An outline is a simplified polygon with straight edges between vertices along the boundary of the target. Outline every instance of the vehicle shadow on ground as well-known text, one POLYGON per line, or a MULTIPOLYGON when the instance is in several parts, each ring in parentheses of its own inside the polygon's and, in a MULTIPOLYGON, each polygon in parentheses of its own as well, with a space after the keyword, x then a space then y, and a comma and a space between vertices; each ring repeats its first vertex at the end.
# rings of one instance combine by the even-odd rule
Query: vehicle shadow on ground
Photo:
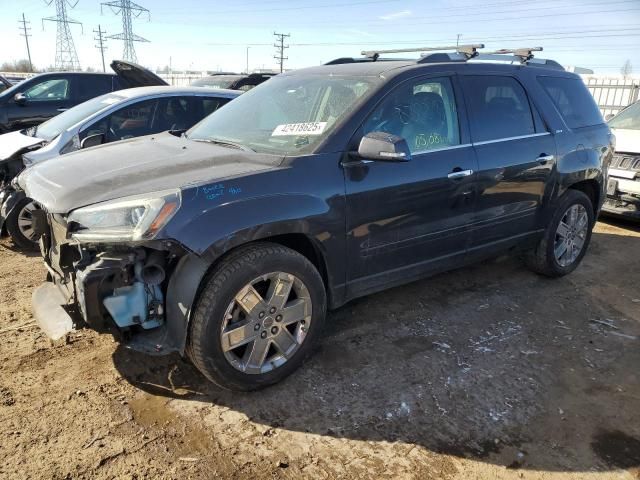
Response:
POLYGON ((22 249, 14 244, 12 241, 3 237, 0 237, 0 250, 4 250, 11 251, 29 258, 38 257, 42 256, 40 252, 36 250, 28 250, 22 249))
POLYGON ((224 391, 207 382, 192 365, 178 357, 152 358, 119 347, 113 356, 116 367, 129 382, 149 394, 198 401, 243 413, 254 422, 289 430, 358 440, 397 442, 418 445, 433 451, 515 468, 555 471, 582 471, 640 467, 640 427, 638 417, 640 347, 640 319, 637 286, 640 282, 640 237, 595 232, 591 250, 581 267, 569 277, 551 281, 528 272, 517 258, 501 258, 394 289, 353 302, 329 315, 327 332, 317 352, 304 366, 283 382, 260 392, 241 394, 224 391), (625 279, 618 272, 629 272, 625 279))

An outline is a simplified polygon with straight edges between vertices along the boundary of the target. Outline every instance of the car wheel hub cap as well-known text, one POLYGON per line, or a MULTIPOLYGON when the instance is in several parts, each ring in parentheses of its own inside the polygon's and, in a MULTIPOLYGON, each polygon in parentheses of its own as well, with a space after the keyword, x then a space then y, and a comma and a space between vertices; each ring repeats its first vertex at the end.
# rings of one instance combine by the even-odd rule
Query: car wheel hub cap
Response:
POLYGON ((28 202, 18 213, 17 222, 20 233, 28 239, 32 241, 36 241, 36 235, 35 231, 33 227, 33 212, 38 209, 38 205, 33 202, 28 202))
POLYGON ((564 214, 557 228, 554 243, 554 252, 556 260, 560 266, 565 267, 574 263, 582 251, 588 234, 589 220, 587 212, 584 206, 576 204, 568 208, 564 214))
POLYGON ((294 275, 283 272, 271 272, 255 279, 243 287, 235 296, 226 309, 219 340, 226 359, 235 369, 248 374, 259 374, 268 372, 286 363, 299 349, 307 335, 312 313, 312 304, 309 292, 303 282, 294 275))

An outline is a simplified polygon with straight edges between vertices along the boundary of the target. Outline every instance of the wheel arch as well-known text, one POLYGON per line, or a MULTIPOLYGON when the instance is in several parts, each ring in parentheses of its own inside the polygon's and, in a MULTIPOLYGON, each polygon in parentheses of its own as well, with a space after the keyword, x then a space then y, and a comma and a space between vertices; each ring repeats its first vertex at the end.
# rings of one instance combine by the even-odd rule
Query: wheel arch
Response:
POLYGON ((202 292, 203 287, 216 268, 222 261, 242 248, 258 243, 272 243, 284 246, 293 250, 300 254, 312 263, 319 273, 326 289, 328 304, 331 305, 332 290, 325 256, 317 241, 307 234, 296 231, 296 233, 286 233, 263 237, 235 245, 214 258, 210 256, 200 256, 190 253, 180 259, 170 278, 167 290, 166 308, 167 333, 171 338, 170 343, 175 346, 180 353, 184 355, 187 344, 189 327, 193 310, 202 292))

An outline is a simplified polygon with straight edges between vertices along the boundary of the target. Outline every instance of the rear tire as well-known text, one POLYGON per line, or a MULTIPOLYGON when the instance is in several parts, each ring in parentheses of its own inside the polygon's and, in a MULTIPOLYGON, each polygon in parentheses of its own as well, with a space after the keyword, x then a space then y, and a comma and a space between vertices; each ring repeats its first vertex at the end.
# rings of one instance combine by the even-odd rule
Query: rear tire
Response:
POLYGON ((31 219, 31 212, 39 207, 29 198, 24 198, 14 207, 11 213, 6 220, 6 228, 7 232, 11 237, 14 242, 20 249, 32 251, 38 250, 39 246, 38 242, 34 239, 30 237, 30 232, 33 232, 33 227, 28 225, 31 219))
POLYGON ((294 250, 273 243, 256 243, 239 249, 223 259, 208 277, 196 304, 190 326, 187 353, 195 365, 209 380, 226 389, 244 391, 259 389, 278 382, 296 370, 309 355, 321 334, 326 316, 326 294, 323 281, 314 265, 294 250))
POLYGON ((581 191, 569 189, 561 198, 549 224, 537 246, 525 254, 525 261, 528 267, 535 272, 550 277, 560 277, 568 274, 577 268, 587 251, 595 221, 593 206, 588 196, 581 191))

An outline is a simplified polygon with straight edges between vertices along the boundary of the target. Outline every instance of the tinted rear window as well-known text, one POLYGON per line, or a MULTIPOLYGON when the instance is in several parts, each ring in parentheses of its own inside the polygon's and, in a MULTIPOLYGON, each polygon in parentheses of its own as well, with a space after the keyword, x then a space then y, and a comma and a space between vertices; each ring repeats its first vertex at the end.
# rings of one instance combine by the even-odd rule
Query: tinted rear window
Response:
POLYGON ((582 80, 573 78, 551 77, 538 77, 539 81, 550 97, 566 123, 571 128, 578 128, 588 126, 596 125, 604 123, 602 116, 595 101, 582 80))
POLYGON ((463 85, 470 115, 472 137, 475 142, 528 135, 535 133, 534 121, 528 99, 524 89, 517 80, 511 77, 501 76, 464 76, 463 85))
POLYGON ((113 76, 109 75, 77 75, 77 97, 78 101, 83 102, 89 99, 108 93, 112 91, 112 80, 113 76))

